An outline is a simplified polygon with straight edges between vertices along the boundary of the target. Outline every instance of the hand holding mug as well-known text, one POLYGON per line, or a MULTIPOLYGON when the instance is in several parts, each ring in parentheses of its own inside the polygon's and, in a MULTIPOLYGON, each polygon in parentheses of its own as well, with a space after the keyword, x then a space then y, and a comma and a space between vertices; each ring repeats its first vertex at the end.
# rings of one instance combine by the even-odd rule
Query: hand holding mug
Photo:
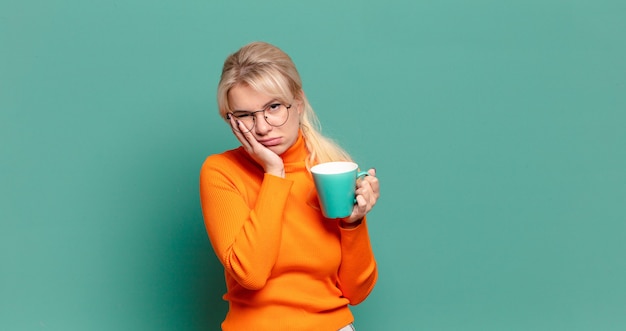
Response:
POLYGON ((375 169, 369 169, 368 175, 357 181, 357 188, 355 192, 355 198, 356 202, 353 208, 351 215, 343 220, 346 225, 353 224, 355 227, 359 223, 374 206, 380 196, 379 187, 379 183, 375 169))
POLYGON ((322 213, 326 218, 335 219, 342 219, 343 223, 358 225, 359 221, 370 211, 375 204, 379 196, 379 186, 375 170, 371 169, 367 172, 358 172, 358 165, 352 162, 327 162, 315 166, 310 169, 315 183, 322 213))

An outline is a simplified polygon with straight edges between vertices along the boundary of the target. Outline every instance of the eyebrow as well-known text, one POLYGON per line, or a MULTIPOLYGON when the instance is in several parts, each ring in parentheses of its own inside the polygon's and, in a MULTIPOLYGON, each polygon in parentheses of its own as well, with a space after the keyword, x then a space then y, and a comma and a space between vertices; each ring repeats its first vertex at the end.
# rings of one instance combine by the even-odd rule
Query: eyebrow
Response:
POLYGON ((268 106, 273 104, 275 103, 279 103, 281 102, 277 99, 272 99, 272 100, 264 104, 262 108, 258 110, 242 110, 234 109, 231 111, 236 112, 254 112, 262 110, 265 110, 268 106))

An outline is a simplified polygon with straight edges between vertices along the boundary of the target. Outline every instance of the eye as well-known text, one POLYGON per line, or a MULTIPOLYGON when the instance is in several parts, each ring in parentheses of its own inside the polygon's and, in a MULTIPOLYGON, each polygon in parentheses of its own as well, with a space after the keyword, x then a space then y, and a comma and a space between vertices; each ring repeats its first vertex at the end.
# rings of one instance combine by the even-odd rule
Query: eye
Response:
POLYGON ((276 112, 279 111, 282 105, 283 104, 277 103, 273 103, 275 104, 271 104, 268 106, 266 111, 272 112, 276 112))
POLYGON ((245 112, 237 111, 232 113, 235 118, 242 119, 252 116, 252 113, 248 112, 245 112))

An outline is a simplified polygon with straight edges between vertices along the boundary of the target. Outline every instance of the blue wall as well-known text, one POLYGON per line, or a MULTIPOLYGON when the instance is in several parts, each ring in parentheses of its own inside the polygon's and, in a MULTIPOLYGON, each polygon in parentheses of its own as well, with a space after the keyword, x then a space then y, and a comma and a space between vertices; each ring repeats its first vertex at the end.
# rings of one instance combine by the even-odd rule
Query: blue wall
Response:
POLYGON ((216 112, 215 91, 224 57, 254 39, 272 42, 288 52, 299 66, 307 94, 324 124, 324 133, 342 142, 363 167, 377 167, 384 194, 370 217, 371 236, 380 267, 380 283, 366 302, 355 308, 357 330, 624 330, 626 326, 626 113, 626 1, 316 1, 305 4, 288 1, 23 1, 0 1, 0 330, 217 330, 226 310, 222 269, 213 254, 203 226, 197 190, 198 172, 204 157, 238 145, 216 112))

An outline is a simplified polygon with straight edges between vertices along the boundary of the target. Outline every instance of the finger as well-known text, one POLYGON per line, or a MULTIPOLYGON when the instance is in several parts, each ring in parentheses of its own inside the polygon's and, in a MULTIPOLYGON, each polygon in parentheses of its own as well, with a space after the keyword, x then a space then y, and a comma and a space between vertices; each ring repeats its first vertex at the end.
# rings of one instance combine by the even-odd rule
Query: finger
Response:
POLYGON ((358 218, 364 217, 367 212, 367 207, 368 205, 366 200, 362 195, 358 195, 356 198, 356 203, 353 209, 353 214, 358 218))
POLYGON ((357 194, 368 191, 373 191, 374 189, 373 190, 372 180, 368 178, 369 179, 365 179, 358 183, 357 182, 357 187, 356 192, 357 194))
POLYGON ((376 203, 377 201, 377 195, 373 192, 371 190, 367 190, 361 195, 364 199, 366 201, 367 207, 367 211, 371 210, 376 203))
POLYGON ((237 126, 239 125, 238 123, 239 121, 233 116, 229 114, 228 118, 231 128, 231 129, 238 138, 243 138, 243 136, 240 131, 242 130, 237 126))
MULTIPOLYGON (((234 116, 231 116, 230 120, 233 131, 236 136, 243 146, 244 148, 249 149, 252 147, 250 136, 251 135, 250 130, 246 127, 244 123, 234 118, 234 116)), ((251 140, 254 140, 253 136, 251 140)))
POLYGON ((238 124, 246 131, 242 133, 243 136, 247 143, 249 147, 249 151, 257 151, 257 152, 265 148, 265 147, 258 142, 251 129, 247 129, 247 127, 242 123, 238 124))
POLYGON ((355 195, 364 195, 368 194, 373 191, 372 190, 368 183, 367 185, 367 183, 360 185, 355 191, 355 195))
POLYGON ((378 179, 376 176, 376 170, 372 168, 368 172, 368 176, 364 176, 358 179, 361 179, 357 181, 357 185, 365 182, 372 183, 378 183, 378 179))
POLYGON ((372 176, 368 176, 366 182, 367 184, 371 189, 374 194, 378 196, 379 194, 380 187, 379 186, 379 181, 377 177, 372 176))
POLYGON ((240 132, 245 136, 251 135, 251 129, 246 126, 242 121, 238 120, 236 120, 237 127, 240 132))
POLYGON ((365 196, 361 195, 357 195, 356 197, 356 201, 351 214, 348 218, 349 223, 353 221, 361 219, 366 216, 368 212, 372 209, 372 205, 368 204, 368 200, 365 196))
POLYGON ((244 134, 244 133, 248 133, 252 130, 248 128, 247 128, 245 124, 241 121, 236 118, 236 117, 229 113, 226 118, 230 121, 231 127, 234 131, 244 134))
POLYGON ((367 205, 367 201, 363 195, 357 195, 356 198, 356 206, 359 207, 365 207, 367 205))
POLYGON ((370 210, 376 203, 379 196, 379 191, 368 182, 364 182, 355 192, 355 195, 363 197, 369 206, 370 210))
POLYGON ((251 134, 251 133, 244 123, 238 120, 237 122, 237 126, 242 136, 246 139, 248 143, 251 143, 251 138, 250 140, 251 134))

